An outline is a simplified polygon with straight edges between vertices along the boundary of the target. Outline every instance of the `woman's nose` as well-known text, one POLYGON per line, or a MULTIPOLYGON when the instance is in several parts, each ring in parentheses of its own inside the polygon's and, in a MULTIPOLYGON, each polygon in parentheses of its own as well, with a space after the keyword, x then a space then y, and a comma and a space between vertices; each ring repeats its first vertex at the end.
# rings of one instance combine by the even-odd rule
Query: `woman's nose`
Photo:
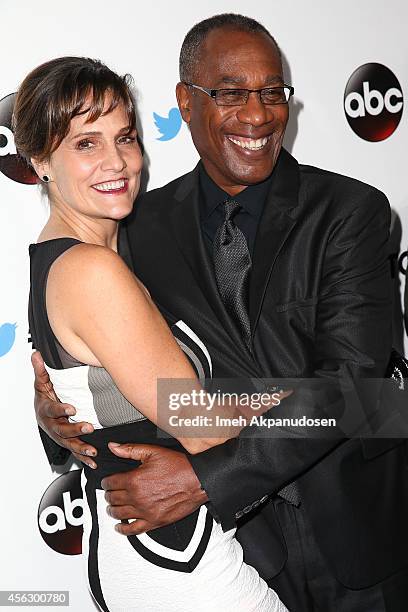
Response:
POLYGON ((102 163, 102 168, 105 170, 112 170, 116 172, 120 172, 122 170, 126 167, 126 162, 120 148, 116 145, 113 145, 106 148, 104 157, 102 163))

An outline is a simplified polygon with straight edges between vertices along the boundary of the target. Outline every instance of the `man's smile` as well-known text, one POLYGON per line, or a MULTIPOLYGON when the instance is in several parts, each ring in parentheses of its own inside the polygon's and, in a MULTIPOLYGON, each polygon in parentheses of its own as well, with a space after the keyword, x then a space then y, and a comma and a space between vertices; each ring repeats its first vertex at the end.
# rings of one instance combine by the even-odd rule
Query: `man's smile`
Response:
POLYGON ((232 142, 243 149, 247 149, 253 151, 258 151, 264 148, 268 142, 270 136, 260 138, 256 139, 252 138, 233 135, 230 135, 226 137, 232 142))

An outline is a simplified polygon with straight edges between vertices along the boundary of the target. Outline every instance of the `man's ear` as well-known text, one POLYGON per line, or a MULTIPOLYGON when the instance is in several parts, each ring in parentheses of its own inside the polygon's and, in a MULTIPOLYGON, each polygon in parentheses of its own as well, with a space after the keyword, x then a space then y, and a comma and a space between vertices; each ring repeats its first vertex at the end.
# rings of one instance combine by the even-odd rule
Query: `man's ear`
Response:
POLYGON ((191 118, 191 104, 192 102, 191 97, 192 95, 190 87, 183 83, 179 82, 176 87, 176 96, 179 109, 183 120, 189 125, 191 118))
POLYGON ((44 176, 48 177, 48 181, 44 181, 44 182, 48 182, 50 179, 50 172, 49 163, 46 161, 39 161, 35 158, 31 158, 30 160, 33 167, 35 171, 38 176, 42 181, 44 176))

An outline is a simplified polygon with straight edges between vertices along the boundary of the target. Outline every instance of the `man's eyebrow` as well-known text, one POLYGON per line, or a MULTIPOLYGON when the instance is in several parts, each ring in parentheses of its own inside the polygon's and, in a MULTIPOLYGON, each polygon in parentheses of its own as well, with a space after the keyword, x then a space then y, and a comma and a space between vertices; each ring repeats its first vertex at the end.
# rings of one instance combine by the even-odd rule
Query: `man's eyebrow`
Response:
POLYGON ((246 83, 246 77, 244 76, 224 76, 220 78, 218 82, 221 83, 236 85, 242 85, 246 83))
MULTIPOLYGON (((228 75, 224 75, 219 79, 218 84, 224 84, 239 85, 243 87, 247 84, 247 76, 243 75, 238 75, 234 76, 228 75)), ((278 75, 274 74, 275 75, 267 75, 264 80, 264 85, 272 85, 277 83, 279 84, 283 83, 283 79, 282 75, 278 75)))
POLYGON ((269 85, 270 84, 277 84, 275 83, 283 84, 284 80, 282 75, 268 75, 266 79, 265 80, 265 84, 269 85))

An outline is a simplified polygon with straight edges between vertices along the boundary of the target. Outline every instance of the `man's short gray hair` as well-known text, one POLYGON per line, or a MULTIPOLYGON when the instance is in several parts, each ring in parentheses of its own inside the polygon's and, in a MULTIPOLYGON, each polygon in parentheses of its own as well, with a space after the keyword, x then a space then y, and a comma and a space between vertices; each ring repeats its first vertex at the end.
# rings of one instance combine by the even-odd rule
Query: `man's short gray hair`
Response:
POLYGON ((196 72, 200 58, 200 49, 208 34, 215 29, 225 28, 252 33, 261 33, 267 35, 275 45, 280 57, 281 54, 279 47, 276 41, 270 33, 262 24, 251 18, 239 14, 225 13, 210 17, 194 25, 187 34, 183 42, 180 53, 179 66, 180 80, 186 82, 193 82, 196 77, 196 72))

